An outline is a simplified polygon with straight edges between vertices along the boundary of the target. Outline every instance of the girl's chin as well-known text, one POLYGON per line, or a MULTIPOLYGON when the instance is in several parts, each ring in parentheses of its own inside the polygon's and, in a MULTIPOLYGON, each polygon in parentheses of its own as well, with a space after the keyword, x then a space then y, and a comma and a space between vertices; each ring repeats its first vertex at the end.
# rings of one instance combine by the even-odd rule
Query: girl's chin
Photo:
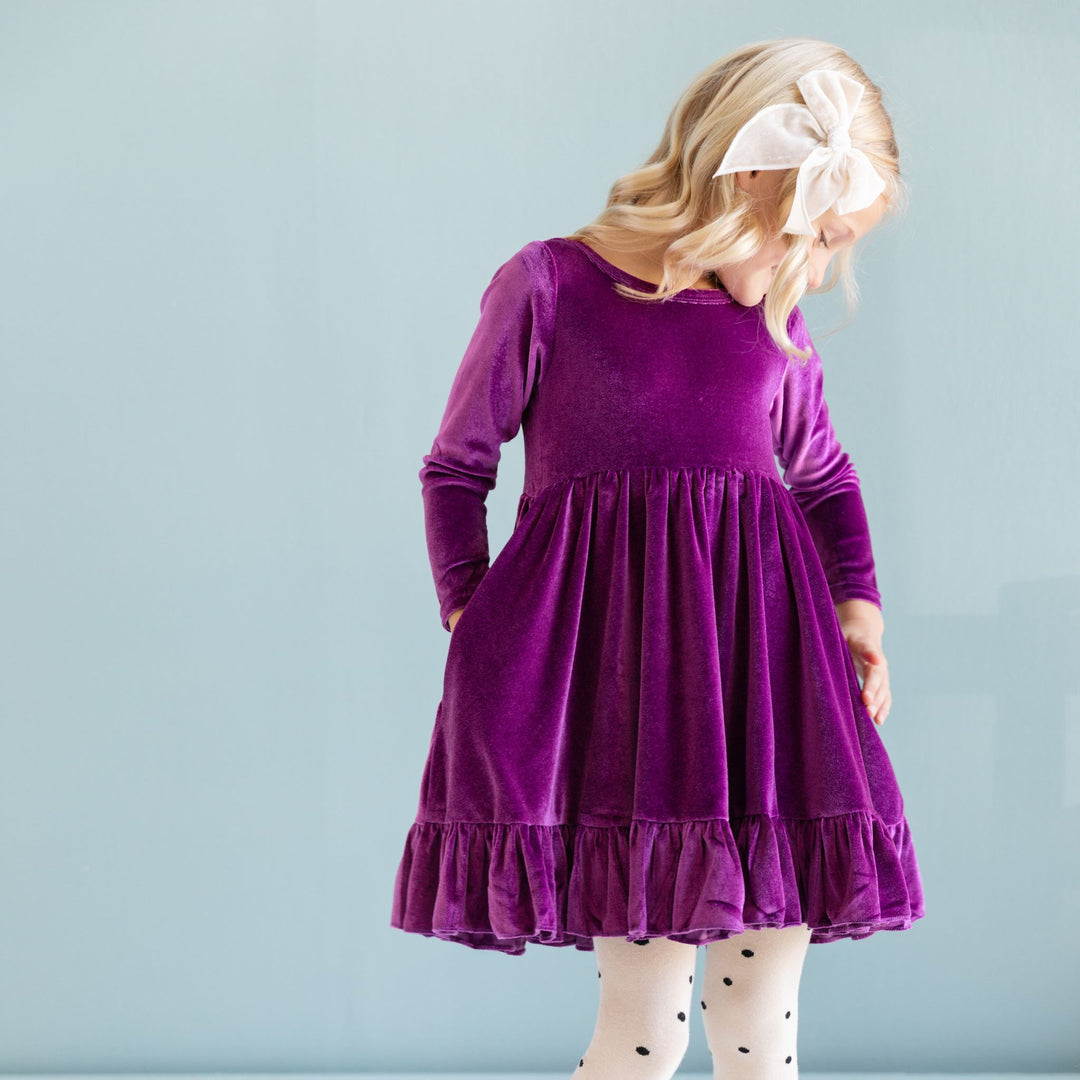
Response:
POLYGON ((733 295, 734 299, 743 307, 754 307, 761 303, 766 294, 766 290, 758 290, 752 293, 745 290, 737 290, 733 295))
POLYGON ((760 304, 764 298, 771 283, 773 275, 769 275, 767 280, 763 282, 760 276, 755 275, 730 284, 724 283, 725 289, 733 299, 743 307, 754 307, 760 304))

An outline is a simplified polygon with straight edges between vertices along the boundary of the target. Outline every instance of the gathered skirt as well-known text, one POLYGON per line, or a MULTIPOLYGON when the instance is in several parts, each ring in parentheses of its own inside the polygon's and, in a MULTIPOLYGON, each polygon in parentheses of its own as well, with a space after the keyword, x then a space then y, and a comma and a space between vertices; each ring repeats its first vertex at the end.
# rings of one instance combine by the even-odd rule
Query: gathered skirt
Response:
POLYGON ((407 835, 394 886, 391 924, 402 930, 519 956, 528 943, 591 949, 593 936, 661 937, 701 945, 755 928, 808 924, 813 944, 908 928, 924 914, 920 875, 900 788, 877 726, 867 709, 817 551, 798 504, 777 476, 744 466, 631 466, 568 477, 520 500, 514 531, 472 594, 450 637, 444 680, 421 782, 417 816, 407 835))

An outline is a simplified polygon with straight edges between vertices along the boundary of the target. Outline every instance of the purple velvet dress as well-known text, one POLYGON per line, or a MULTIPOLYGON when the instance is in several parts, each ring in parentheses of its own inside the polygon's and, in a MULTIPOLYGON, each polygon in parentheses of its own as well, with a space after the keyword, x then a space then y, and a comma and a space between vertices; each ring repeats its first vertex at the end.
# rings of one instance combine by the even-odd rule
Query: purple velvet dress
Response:
MULTIPOLYGON (((920 873, 895 773, 868 709, 833 604, 856 597, 881 605, 859 479, 831 426, 817 351, 804 366, 775 347, 763 323, 763 306, 743 307, 723 289, 688 289, 661 303, 623 297, 613 283, 653 288, 578 241, 558 237, 529 243, 499 268, 481 298, 479 320, 453 383, 440 429, 420 472, 427 542, 444 629, 451 611, 465 607, 452 635, 415 818, 396 874, 391 925, 406 931, 519 956, 530 943, 592 950, 592 936, 659 937, 700 945, 755 928, 809 924, 812 944, 908 928, 924 914, 920 873), (525 477, 513 534, 489 566, 485 497, 495 484, 501 445, 524 431, 525 477)), ((798 307, 788 323, 795 344, 813 347, 798 307)))

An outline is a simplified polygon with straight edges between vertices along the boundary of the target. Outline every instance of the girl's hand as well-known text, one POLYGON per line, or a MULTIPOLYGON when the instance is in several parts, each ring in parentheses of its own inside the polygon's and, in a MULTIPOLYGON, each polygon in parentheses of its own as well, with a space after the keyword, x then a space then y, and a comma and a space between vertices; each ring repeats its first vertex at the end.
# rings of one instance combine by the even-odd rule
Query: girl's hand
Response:
POLYGON ((464 606, 452 612, 448 617, 448 624, 452 633, 455 626, 460 617, 461 613, 464 609, 464 606))
POLYGON ((854 599, 835 604, 841 627, 862 686, 861 697, 875 723, 882 726, 890 710, 892 698, 889 683, 888 665, 881 646, 883 619, 879 608, 869 601, 854 599))

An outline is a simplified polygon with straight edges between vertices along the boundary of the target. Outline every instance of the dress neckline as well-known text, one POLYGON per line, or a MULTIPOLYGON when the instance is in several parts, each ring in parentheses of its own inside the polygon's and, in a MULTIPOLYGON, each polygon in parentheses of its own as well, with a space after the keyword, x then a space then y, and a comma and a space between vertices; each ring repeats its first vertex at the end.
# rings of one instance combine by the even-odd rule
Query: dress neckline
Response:
MULTIPOLYGON (((561 237, 561 239, 574 245, 586 255, 594 265, 612 279, 643 291, 656 291, 657 284, 637 276, 605 259, 589 245, 583 241, 575 238, 561 237)), ((725 288, 686 288, 668 297, 669 300, 685 300, 693 302, 714 302, 727 303, 732 302, 732 298, 725 288)))

